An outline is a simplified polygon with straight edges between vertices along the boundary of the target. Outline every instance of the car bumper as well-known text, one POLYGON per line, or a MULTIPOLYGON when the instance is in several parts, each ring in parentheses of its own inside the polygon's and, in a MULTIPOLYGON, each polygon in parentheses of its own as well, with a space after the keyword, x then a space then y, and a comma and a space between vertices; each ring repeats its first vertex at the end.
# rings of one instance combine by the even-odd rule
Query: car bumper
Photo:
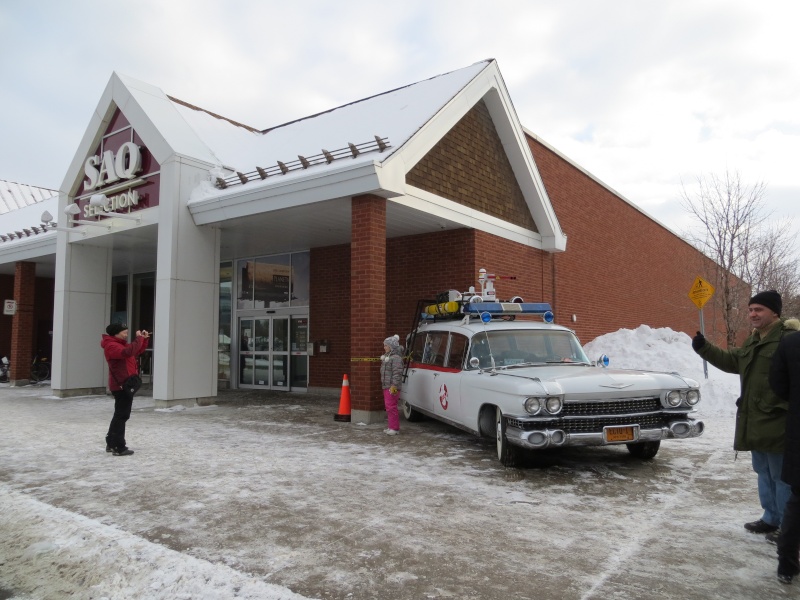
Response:
POLYGON ((609 427, 599 432, 591 432, 571 433, 557 428, 549 429, 523 430, 509 425, 506 430, 506 437, 510 443, 528 449, 540 449, 556 447, 611 445, 663 440, 668 439, 682 439, 701 436, 704 430, 704 422, 690 418, 671 422, 668 426, 657 428, 642 428, 635 424, 629 425, 633 430, 633 438, 620 441, 610 439, 607 430, 620 428, 616 427, 609 427))

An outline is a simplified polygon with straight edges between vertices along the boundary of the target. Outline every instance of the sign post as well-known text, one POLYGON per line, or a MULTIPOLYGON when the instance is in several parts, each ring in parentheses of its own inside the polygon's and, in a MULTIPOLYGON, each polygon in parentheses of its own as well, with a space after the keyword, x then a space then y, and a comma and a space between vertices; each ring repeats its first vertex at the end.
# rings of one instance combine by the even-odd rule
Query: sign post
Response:
MULTIPOLYGON (((701 333, 705 336, 704 324, 703 307, 715 292, 715 288, 706 280, 699 276, 695 280, 689 292, 688 296, 699 309, 699 320, 701 333)), ((707 361, 704 358, 703 363, 705 379, 708 379, 707 361)))

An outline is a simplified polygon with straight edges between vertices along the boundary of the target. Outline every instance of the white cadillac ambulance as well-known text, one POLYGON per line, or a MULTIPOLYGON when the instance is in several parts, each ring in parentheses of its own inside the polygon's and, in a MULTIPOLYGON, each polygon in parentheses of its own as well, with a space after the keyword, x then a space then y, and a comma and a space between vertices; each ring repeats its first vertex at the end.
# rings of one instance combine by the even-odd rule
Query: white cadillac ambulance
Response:
POLYGON ((504 466, 515 466, 524 451, 558 447, 624 444, 632 455, 646 460, 655 457, 662 440, 696 437, 703 433, 704 423, 691 417, 700 398, 699 383, 676 373, 610 369, 605 355, 595 362, 589 361, 572 329, 552 323, 554 317, 547 303, 526 303, 516 296, 506 303, 495 298, 494 276, 481 269, 479 273, 480 292, 471 287, 468 292, 449 291, 419 303, 417 325, 408 337, 404 381, 401 391, 401 410, 408 422, 430 417, 484 437, 495 437, 498 457, 504 466))

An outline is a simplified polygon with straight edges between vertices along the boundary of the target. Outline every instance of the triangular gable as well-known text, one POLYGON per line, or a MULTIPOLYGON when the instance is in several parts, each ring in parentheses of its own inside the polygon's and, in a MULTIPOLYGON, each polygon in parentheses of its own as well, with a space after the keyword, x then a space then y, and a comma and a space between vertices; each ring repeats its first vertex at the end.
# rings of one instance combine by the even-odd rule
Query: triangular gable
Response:
MULTIPOLYGON (((397 152, 382 164, 386 171, 394 171, 394 176, 384 175, 384 181, 400 179, 398 169, 402 170, 404 197, 392 200, 420 210, 437 211, 443 218, 550 251, 563 251, 566 247, 566 238, 561 229, 527 143, 496 62, 492 60, 397 152), (487 112, 506 160, 490 155, 474 156, 473 160, 487 163, 482 169, 498 168, 497 177, 508 177, 507 162, 515 184, 501 184, 513 194, 503 199, 505 207, 488 207, 497 192, 482 191, 477 198, 468 199, 469 192, 450 193, 453 184, 441 173, 426 184, 421 176, 425 169, 457 169, 461 176, 468 177, 472 168, 470 159, 449 153, 445 156, 445 146, 459 143, 456 138, 469 135, 470 122, 480 122, 484 137, 474 149, 484 152, 496 143, 486 121, 487 112), (528 211, 520 205, 520 192, 528 211), (529 215, 519 220, 520 211, 529 215), (436 161, 449 160, 448 165, 436 161)), ((480 182, 473 182, 477 191, 480 182)))
POLYGON ((485 102, 481 100, 407 173, 406 180, 409 184, 452 201, 538 233, 537 228, 506 154, 485 102))
POLYGON ((156 165, 162 165, 178 156, 212 166, 219 163, 213 153, 181 116, 170 99, 157 87, 114 73, 106 87, 71 163, 61 188, 72 198, 81 192, 86 178, 84 168, 87 158, 97 154, 108 135, 128 125, 132 128, 136 140, 146 146, 148 155, 156 165))

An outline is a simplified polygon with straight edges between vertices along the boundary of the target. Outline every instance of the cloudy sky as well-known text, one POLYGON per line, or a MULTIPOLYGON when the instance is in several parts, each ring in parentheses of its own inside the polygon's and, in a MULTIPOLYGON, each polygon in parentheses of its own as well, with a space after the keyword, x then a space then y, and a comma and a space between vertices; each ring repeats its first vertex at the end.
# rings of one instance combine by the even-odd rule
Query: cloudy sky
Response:
POLYGON ((767 185, 766 208, 778 217, 800 216, 800 180, 796 163, 800 154, 800 35, 800 4, 794 0, 623 0, 515 0, 305 1, 293 3, 269 0, 140 0, 134 3, 91 0, 0 0, 0 179, 57 189, 113 70, 149 82, 173 96, 257 128, 265 128, 491 58, 497 59, 522 125, 677 232, 685 229, 687 216, 679 204, 682 182, 688 187, 701 175, 738 171, 745 182, 767 185))

